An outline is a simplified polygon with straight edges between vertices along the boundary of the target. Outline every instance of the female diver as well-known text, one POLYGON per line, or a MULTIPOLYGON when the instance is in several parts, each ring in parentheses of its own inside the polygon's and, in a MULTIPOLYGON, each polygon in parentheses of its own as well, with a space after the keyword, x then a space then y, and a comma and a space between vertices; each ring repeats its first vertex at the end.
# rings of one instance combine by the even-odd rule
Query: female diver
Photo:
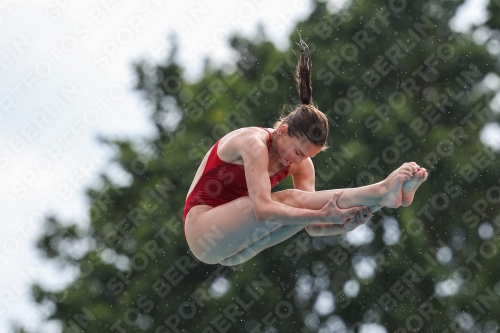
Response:
POLYGON ((304 228, 310 236, 338 235, 350 231, 369 220, 374 212, 383 207, 395 208, 411 204, 416 190, 427 177, 427 171, 413 162, 405 163, 380 182, 362 187, 339 190, 327 190, 315 192, 315 173, 312 158, 325 149, 329 127, 327 117, 312 105, 311 60, 305 43, 300 40, 301 54, 296 71, 296 77, 301 105, 285 117, 281 116, 272 128, 247 127, 234 130, 218 140, 205 156, 198 169, 187 195, 184 211, 184 231, 187 242, 194 256, 203 262, 211 264, 236 265, 246 261, 265 249, 289 238, 304 228), (292 176, 294 188, 271 193, 271 188, 288 175, 292 176))

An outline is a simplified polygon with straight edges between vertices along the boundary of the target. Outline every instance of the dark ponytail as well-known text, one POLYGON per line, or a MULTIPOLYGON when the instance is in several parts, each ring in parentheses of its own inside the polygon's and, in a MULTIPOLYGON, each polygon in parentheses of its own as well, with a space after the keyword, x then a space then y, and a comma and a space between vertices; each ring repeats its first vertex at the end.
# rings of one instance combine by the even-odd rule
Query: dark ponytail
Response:
POLYGON ((312 92, 311 71, 311 67, 312 63, 308 47, 306 43, 300 38, 300 42, 296 44, 299 45, 301 49, 301 56, 298 65, 296 69, 295 77, 297 82, 298 87, 299 99, 301 104, 308 105, 312 104, 312 92))
POLYGON ((323 151, 329 147, 326 144, 329 126, 327 117, 312 104, 312 91, 311 70, 312 62, 307 44, 300 37, 299 45, 301 49, 301 55, 296 69, 295 76, 300 101, 301 105, 296 107, 290 114, 285 117, 281 115, 278 121, 275 122, 274 127, 276 129, 283 124, 288 124, 288 135, 292 137, 306 138, 312 143, 317 146, 321 146, 323 151))

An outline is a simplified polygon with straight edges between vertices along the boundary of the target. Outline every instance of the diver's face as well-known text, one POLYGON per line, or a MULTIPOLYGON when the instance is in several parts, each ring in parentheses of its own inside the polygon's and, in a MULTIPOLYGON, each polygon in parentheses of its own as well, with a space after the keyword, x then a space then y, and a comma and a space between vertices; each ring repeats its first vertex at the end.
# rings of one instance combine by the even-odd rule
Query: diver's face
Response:
POLYGON ((278 145, 278 154, 280 158, 279 162, 284 165, 300 164, 304 159, 315 156, 321 151, 322 147, 317 146, 312 143, 306 138, 302 138, 290 137, 287 132, 288 128, 286 124, 281 127, 286 127, 286 129, 279 128, 278 131, 280 138, 278 145))

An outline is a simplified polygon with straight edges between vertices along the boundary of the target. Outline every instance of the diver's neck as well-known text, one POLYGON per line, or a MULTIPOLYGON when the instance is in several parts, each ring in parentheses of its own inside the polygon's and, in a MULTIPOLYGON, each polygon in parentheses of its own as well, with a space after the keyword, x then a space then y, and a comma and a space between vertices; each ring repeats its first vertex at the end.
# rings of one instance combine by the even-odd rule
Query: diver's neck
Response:
POLYGON ((277 144, 278 136, 276 130, 274 130, 272 134, 271 145, 270 144, 269 155, 269 164, 271 165, 276 164, 280 168, 284 166, 283 164, 279 162, 280 157, 279 157, 277 148, 277 144))

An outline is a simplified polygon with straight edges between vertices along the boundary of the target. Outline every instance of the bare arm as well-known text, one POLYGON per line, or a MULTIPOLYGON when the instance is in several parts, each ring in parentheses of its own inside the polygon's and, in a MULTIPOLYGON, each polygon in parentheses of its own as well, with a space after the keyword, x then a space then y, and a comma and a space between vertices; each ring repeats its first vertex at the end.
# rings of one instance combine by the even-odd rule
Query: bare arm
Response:
POLYGON ((315 192, 315 172, 314 165, 311 159, 312 158, 308 158, 303 160, 300 164, 294 166, 296 171, 292 174, 293 184, 295 189, 297 189, 309 192, 315 192))
MULTIPOLYGON (((352 230, 369 220, 372 216, 370 210, 366 210, 366 216, 359 214, 355 214, 355 220, 341 224, 333 224, 321 222, 317 223, 311 223, 305 227, 305 231, 311 236, 329 236, 342 234, 352 230)), ((314 166, 310 158, 303 161, 297 168, 297 172, 292 175, 294 187, 295 189, 299 189, 304 191, 315 192, 315 175, 314 166)))
POLYGON ((237 143, 239 148, 239 152, 243 159, 245 167, 245 173, 249 195, 257 220, 264 222, 287 224, 301 224, 305 225, 309 224, 313 221, 324 220, 323 210, 315 210, 291 207, 272 200, 271 195, 271 186, 268 171, 268 162, 269 164, 267 145, 257 136, 250 135, 245 137, 239 138, 237 143))

